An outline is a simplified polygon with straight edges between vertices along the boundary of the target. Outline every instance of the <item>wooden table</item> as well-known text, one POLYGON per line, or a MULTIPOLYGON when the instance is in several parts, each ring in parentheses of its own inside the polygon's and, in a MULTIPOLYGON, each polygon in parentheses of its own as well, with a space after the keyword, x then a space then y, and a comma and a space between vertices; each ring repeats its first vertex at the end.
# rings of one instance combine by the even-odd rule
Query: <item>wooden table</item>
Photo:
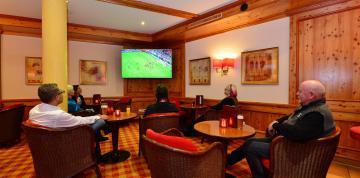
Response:
POLYGON ((109 117, 106 121, 109 125, 112 131, 112 143, 113 151, 106 153, 103 157, 103 161, 106 163, 114 163, 121 162, 127 160, 130 156, 130 152, 125 150, 118 150, 118 143, 119 127, 120 125, 128 122, 128 121, 137 117, 137 113, 133 113, 121 112, 120 116, 115 116, 115 114, 111 115, 108 115, 109 117))
POLYGON ((202 114, 203 114, 208 107, 207 105, 200 105, 186 104, 182 104, 184 105, 180 105, 180 108, 186 112, 186 119, 187 120, 183 121, 182 126, 185 132, 186 133, 193 132, 193 125, 196 119, 197 118, 202 114))
POLYGON ((255 136, 255 129, 249 125, 245 125, 241 128, 223 128, 219 127, 219 121, 204 121, 202 122, 196 123, 194 127, 196 131, 204 135, 218 139, 218 140, 224 144, 225 150, 227 154, 227 149, 229 141, 233 140, 234 139, 244 139, 255 136))

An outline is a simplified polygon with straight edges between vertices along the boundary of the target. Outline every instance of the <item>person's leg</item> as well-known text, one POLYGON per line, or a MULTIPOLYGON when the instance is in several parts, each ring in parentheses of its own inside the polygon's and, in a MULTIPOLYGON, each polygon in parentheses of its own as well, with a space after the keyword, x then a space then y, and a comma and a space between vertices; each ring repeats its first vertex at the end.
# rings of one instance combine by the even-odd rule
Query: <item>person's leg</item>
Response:
POLYGON ((96 146, 95 149, 95 153, 98 161, 100 161, 101 157, 101 155, 100 144, 99 144, 101 136, 100 129, 101 129, 106 126, 106 124, 104 120, 100 119, 98 120, 96 120, 95 123, 94 123, 90 125, 94 131, 95 135, 96 146))
POLYGON ((263 166, 261 162, 261 158, 269 158, 270 150, 269 151, 270 147, 271 138, 264 138, 264 139, 251 142, 247 146, 243 151, 248 163, 254 178, 263 178, 267 177, 267 173, 263 166))
MULTIPOLYGON (((270 138, 250 138, 246 140, 245 143, 235 150, 231 152, 231 154, 227 156, 227 166, 230 166, 242 160, 245 156, 244 150, 248 148, 249 145, 253 142, 261 142, 265 141, 265 142, 270 138)), ((271 142, 271 139, 270 140, 271 142)))

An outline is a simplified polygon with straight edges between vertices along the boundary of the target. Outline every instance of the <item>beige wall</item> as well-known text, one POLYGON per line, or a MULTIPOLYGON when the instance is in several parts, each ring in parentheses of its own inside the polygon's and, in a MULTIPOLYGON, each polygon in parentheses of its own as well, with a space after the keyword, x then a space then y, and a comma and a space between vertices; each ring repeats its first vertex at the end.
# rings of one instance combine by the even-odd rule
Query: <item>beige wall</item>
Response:
MULTIPOLYGON (((36 57, 41 57, 41 38, 7 35, 2 35, 1 59, 2 65, 1 64, 2 99, 30 99, 37 98, 37 91, 38 85, 25 85, 25 56, 36 57)), ((123 96, 123 79, 121 79, 120 66, 120 58, 121 46, 70 41, 69 44, 69 84, 79 84, 79 59, 107 61, 107 85, 86 85, 82 86, 83 90, 83 95, 86 97, 90 97, 94 93, 99 93, 105 96, 123 96)))
POLYGON ((198 94, 203 94, 205 98, 220 99, 224 97, 224 88, 226 85, 231 83, 236 85, 238 89, 238 100, 243 101, 263 102, 272 103, 288 103, 289 77, 289 28, 290 18, 283 18, 278 20, 231 31, 202 39, 186 43, 186 97, 193 97, 198 94), (279 47, 279 84, 275 85, 241 85, 241 52, 245 51, 261 49, 271 47, 279 47), (212 61, 214 58, 220 59, 226 57, 232 57, 236 58, 235 64, 235 68, 228 73, 228 75, 221 77, 212 67, 211 72, 211 85, 189 85, 189 68, 188 70, 189 60, 203 57, 211 57, 212 61))

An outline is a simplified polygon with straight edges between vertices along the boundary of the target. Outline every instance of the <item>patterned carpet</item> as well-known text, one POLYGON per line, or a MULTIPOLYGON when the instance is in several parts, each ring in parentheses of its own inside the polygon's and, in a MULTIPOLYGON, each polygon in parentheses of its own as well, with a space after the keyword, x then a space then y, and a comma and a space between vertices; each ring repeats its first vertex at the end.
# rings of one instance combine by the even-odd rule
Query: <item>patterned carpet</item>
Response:
MULTIPOLYGON (((115 164, 100 164, 99 166, 103 177, 136 178, 150 177, 150 172, 143 157, 138 157, 138 122, 131 122, 129 125, 119 128, 119 148, 130 151, 131 155, 129 159, 123 162, 115 164)), ((26 140, 23 136, 21 142, 10 148, 0 148, 0 177, 23 177, 21 178, 35 177, 35 175, 30 151, 27 144, 26 140)), ((252 176, 245 160, 244 160, 231 167, 232 168, 226 171, 240 178, 248 178, 252 176)), ((101 144, 102 154, 112 150, 111 141, 111 136, 109 136, 109 141, 102 142, 101 144)), ((200 148, 204 148, 209 145, 210 141, 205 141, 202 145, 200 142, 200 137, 193 137, 191 138, 200 148)), ((96 177, 95 171, 90 169, 81 174, 76 177, 90 177, 88 178, 96 177)), ((240 145, 243 141, 234 141, 229 146, 229 151, 231 151, 240 145)))

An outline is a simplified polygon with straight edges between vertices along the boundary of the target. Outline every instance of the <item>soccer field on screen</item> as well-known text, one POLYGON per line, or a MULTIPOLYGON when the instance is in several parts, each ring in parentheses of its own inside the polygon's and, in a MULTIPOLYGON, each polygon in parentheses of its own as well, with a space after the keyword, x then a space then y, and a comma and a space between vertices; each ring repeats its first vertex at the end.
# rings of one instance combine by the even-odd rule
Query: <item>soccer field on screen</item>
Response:
POLYGON ((122 53, 122 77, 125 78, 172 78, 172 69, 171 65, 167 64, 166 64, 159 59, 145 52, 124 52, 126 53, 122 53))

